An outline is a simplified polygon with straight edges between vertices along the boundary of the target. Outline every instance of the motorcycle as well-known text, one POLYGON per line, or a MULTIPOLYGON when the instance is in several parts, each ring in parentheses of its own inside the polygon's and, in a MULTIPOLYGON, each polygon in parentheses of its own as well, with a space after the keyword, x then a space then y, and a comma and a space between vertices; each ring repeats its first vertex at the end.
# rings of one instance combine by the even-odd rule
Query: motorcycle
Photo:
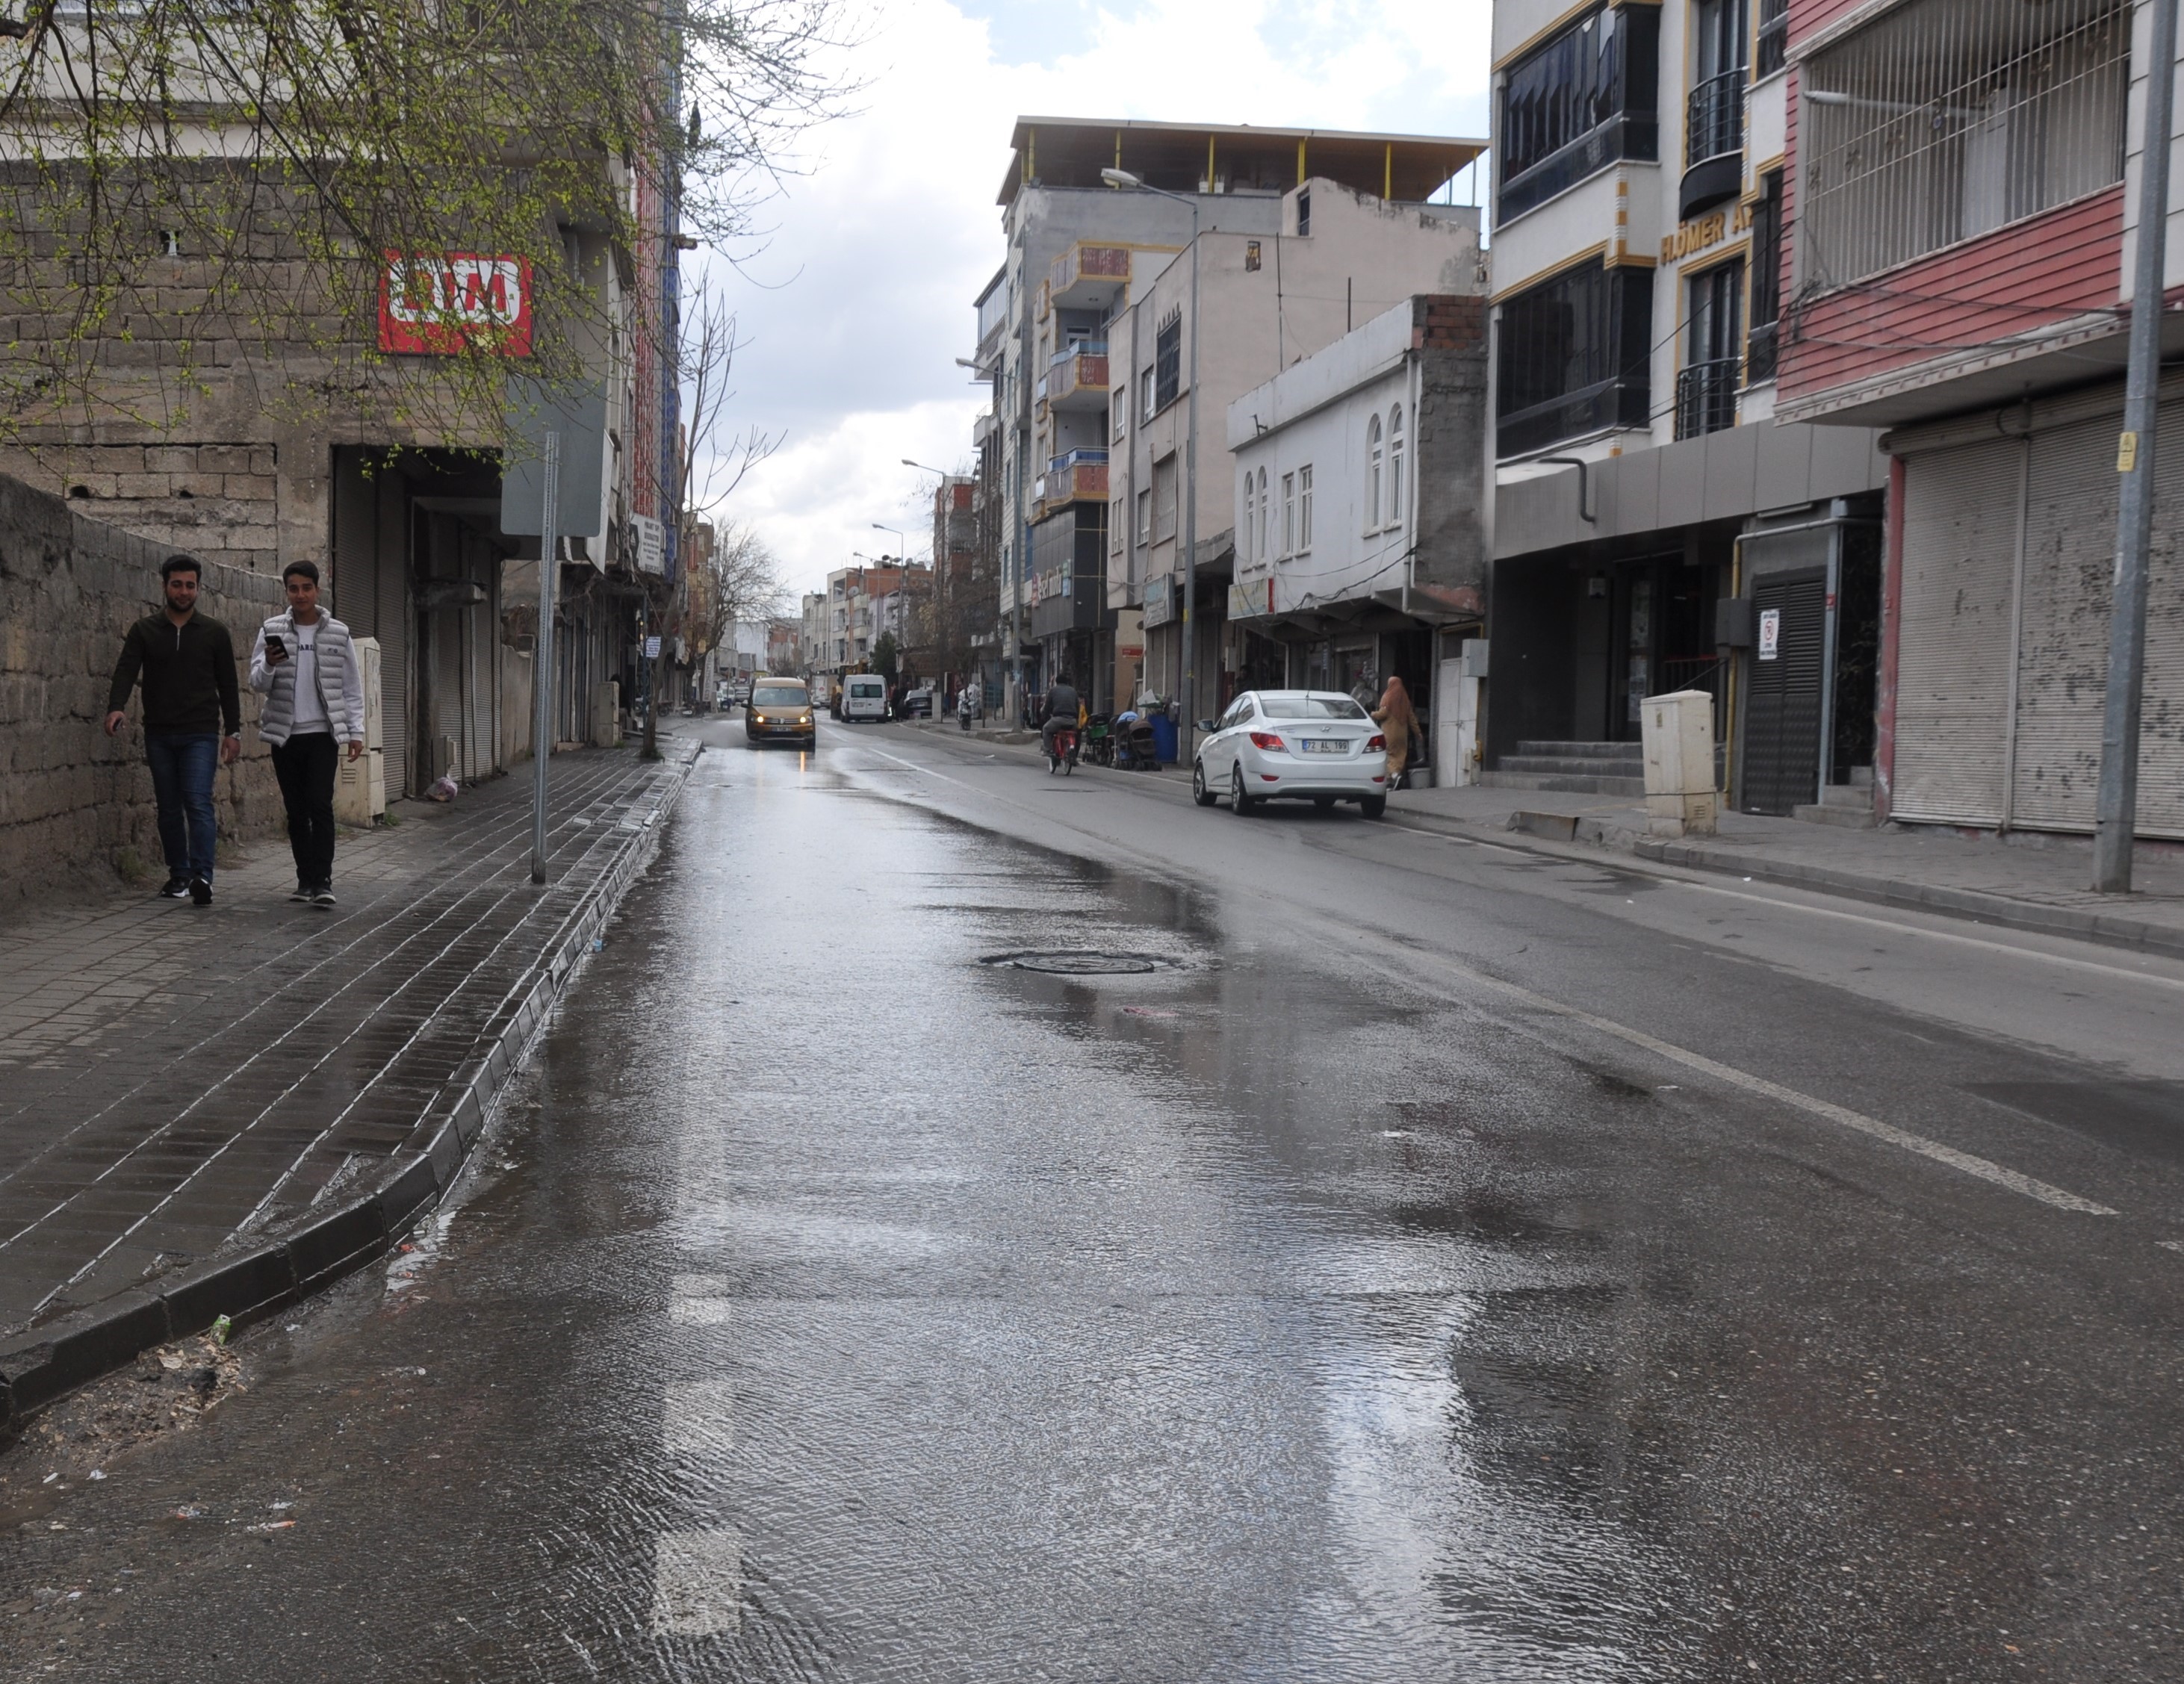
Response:
POLYGON ((1064 725, 1054 733, 1051 744, 1046 751, 1050 776, 1058 772, 1066 776, 1072 773, 1079 758, 1078 732, 1076 727, 1064 725))

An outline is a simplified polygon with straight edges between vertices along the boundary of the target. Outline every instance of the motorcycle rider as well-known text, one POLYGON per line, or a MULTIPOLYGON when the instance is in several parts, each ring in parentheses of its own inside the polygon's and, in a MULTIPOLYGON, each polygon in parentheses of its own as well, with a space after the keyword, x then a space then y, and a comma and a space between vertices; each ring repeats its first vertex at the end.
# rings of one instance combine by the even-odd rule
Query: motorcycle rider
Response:
POLYGON ((1058 731, 1077 731, 1080 724, 1081 702, 1066 673, 1058 673, 1045 693, 1041 731, 1043 748, 1050 759, 1056 754, 1055 741, 1058 731))

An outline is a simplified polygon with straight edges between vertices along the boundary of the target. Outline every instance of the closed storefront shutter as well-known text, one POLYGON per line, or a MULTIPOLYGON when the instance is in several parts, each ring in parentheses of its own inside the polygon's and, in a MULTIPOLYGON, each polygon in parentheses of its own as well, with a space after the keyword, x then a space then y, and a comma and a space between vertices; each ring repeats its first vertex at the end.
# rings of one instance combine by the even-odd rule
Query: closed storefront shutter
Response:
POLYGON ((1816 572, 1763 577, 1754 581, 1752 595, 1755 612, 1763 625, 1774 615, 1773 628, 1750 664, 1742 805, 1749 812, 1781 815, 1819 799, 1823 662, 1825 635, 1825 575, 1816 572))
MULTIPOLYGON (((2018 705, 2011 822, 2028 827, 2089 831, 2094 827, 2105 699, 2117 506, 2116 420, 2102 417, 2035 434, 2026 514, 2025 596, 2017 685, 2018 705)), ((2137 827, 2148 835, 2184 836, 2184 574, 2176 555, 2177 510, 2184 508, 2184 404, 2164 407, 2156 489, 2157 523, 2150 567, 2137 827)))
POLYGON ((1906 459, 1893 814, 1903 820, 1994 825, 2002 820, 2007 755, 2015 551, 2021 490, 2021 442, 1999 438, 1987 442, 1914 454, 1906 459))

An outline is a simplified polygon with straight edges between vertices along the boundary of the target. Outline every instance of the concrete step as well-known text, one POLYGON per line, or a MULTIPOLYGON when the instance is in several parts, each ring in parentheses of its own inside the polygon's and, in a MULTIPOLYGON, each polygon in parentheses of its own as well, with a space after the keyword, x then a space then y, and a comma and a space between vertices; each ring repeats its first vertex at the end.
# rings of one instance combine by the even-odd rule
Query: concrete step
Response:
POLYGON ((1484 786, 1574 793, 1642 797, 1645 792, 1643 775, 1630 776, 1557 775, 1510 771, 1496 769, 1483 771, 1479 781, 1484 786))
POLYGON ((1835 827, 1858 829, 1875 827, 1875 820, 1868 793, 1868 804, 1861 806, 1833 803, 1802 805, 1792 808, 1791 816, 1797 820, 1835 827))
POLYGON ((1869 810, 1873 803, 1873 794, 1871 786, 1849 785, 1828 785, 1822 789, 1820 806, 1848 809, 1869 810))
POLYGON ((1643 779, 1643 760, 1606 758, 1517 754, 1501 756, 1497 769, 1507 773, 1548 775, 1643 779))
POLYGON ((1643 749, 1641 742, 1557 741, 1524 740, 1518 742, 1518 755, 1528 758, 1547 756, 1572 757, 1586 759, 1617 759, 1643 765, 1643 749))

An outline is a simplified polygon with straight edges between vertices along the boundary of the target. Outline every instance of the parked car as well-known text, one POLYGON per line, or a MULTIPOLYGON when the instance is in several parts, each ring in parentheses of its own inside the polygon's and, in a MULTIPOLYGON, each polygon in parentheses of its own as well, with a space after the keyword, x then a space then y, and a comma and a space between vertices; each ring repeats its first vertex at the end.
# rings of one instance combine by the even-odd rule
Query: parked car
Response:
POLYGON ((1362 706, 1345 693, 1297 691, 1251 691, 1240 694, 1217 720, 1200 721, 1202 736, 1194 760, 1192 789, 1197 805, 1207 808, 1225 794, 1240 816, 1268 800, 1308 800, 1324 811, 1340 801, 1357 803, 1365 817, 1379 818, 1385 809, 1388 785, 1385 736, 1362 706))
POLYGON ((889 712, 886 681, 878 675, 852 675, 844 679, 840 716, 845 724, 861 720, 886 721, 889 712))
POLYGON ((905 718, 930 718, 934 716, 936 693, 933 685, 927 684, 904 692, 898 708, 899 716, 905 718))
POLYGON ((788 678, 761 677, 749 688, 746 725, 747 742, 792 741, 807 748, 816 748, 816 725, 809 691, 802 681, 788 678))

